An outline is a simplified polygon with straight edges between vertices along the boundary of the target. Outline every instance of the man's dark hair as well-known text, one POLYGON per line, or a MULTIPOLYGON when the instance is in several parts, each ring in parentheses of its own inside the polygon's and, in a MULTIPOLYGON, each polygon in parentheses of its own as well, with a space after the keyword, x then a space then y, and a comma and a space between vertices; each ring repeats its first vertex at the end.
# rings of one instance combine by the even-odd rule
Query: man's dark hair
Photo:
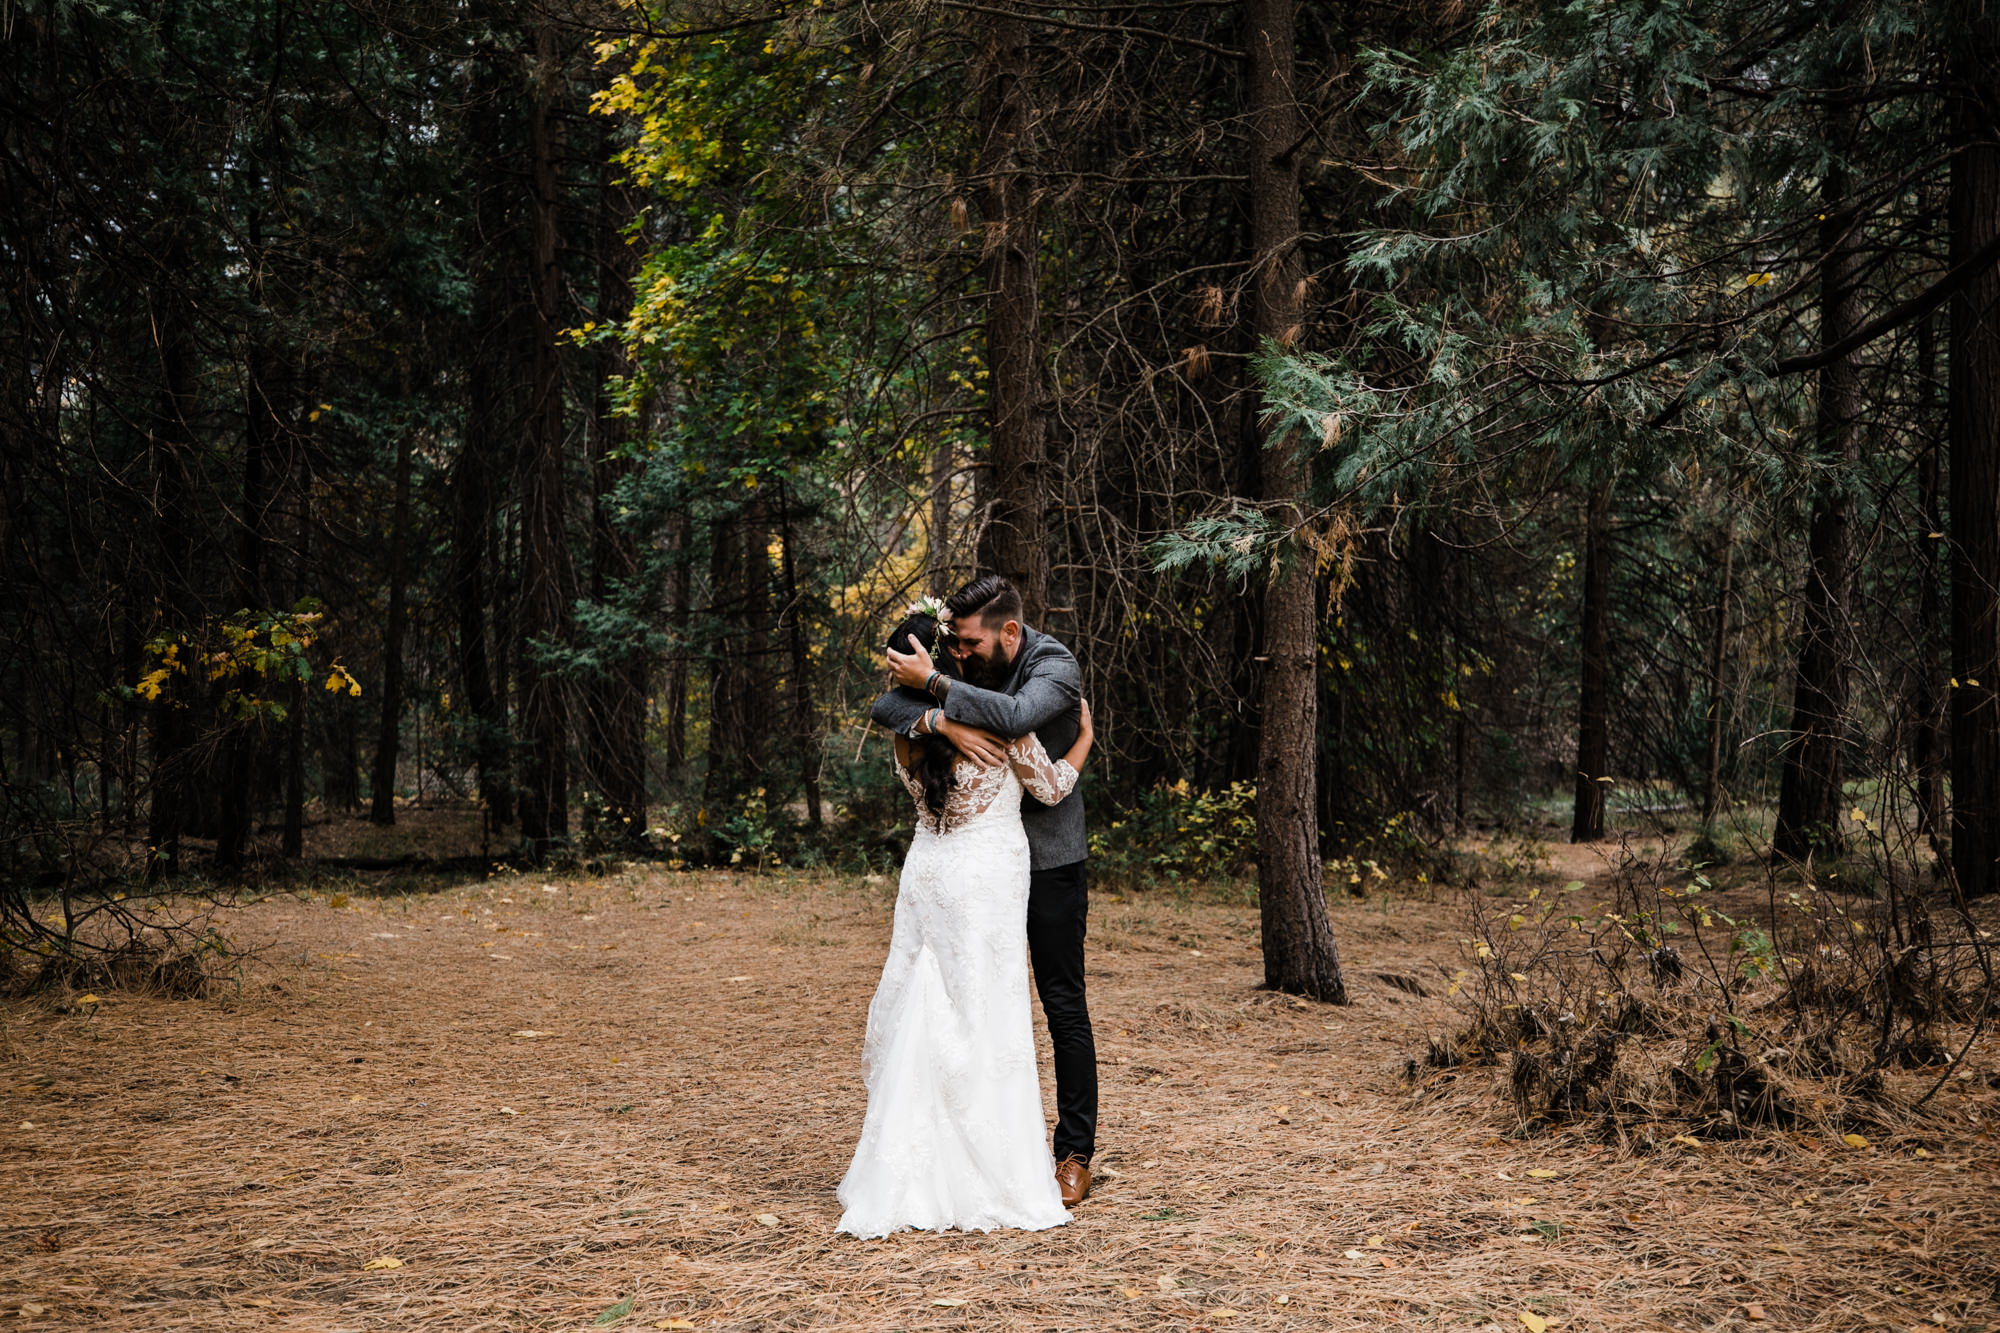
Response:
POLYGON ((975 579, 946 599, 945 605, 954 619, 976 614, 987 628, 993 628, 1008 620, 1021 621, 1023 609, 1020 593, 1010 581, 1001 576, 988 574, 975 579))

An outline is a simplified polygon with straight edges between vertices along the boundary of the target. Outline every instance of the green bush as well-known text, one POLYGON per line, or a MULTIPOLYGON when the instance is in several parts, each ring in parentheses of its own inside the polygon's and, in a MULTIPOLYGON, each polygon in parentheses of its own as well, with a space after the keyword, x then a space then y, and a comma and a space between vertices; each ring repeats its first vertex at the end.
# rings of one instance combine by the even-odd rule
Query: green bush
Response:
POLYGON ((1184 780, 1170 784, 1161 783, 1141 793, 1136 803, 1093 831, 1090 840, 1092 877, 1097 881, 1140 886, 1238 878, 1254 864, 1256 854, 1255 785, 1239 781, 1216 791, 1198 790, 1184 780))

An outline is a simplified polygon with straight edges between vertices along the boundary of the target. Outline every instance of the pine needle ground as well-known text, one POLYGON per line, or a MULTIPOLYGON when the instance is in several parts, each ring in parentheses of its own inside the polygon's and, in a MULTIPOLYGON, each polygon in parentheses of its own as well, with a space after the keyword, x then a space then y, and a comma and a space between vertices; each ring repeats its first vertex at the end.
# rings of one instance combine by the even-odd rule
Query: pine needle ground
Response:
POLYGON ((1515 1140, 1499 1069, 1467 1071, 1444 1096, 1413 1092, 1403 1066, 1452 1016, 1380 977, 1434 979, 1457 958, 1448 914, 1435 903, 1384 898, 1333 909, 1356 1003, 1327 1008, 1261 992, 1255 909, 1238 902, 1097 896, 1091 922, 1091 994, 1103 1079, 1098 1188, 1068 1227, 1040 1234, 908 1234, 869 1243, 835 1235, 837 1184, 864 1114, 858 1060, 867 1004, 887 942, 894 883, 798 875, 761 877, 633 871, 588 881, 518 875, 400 898, 277 897, 224 914, 237 939, 271 946, 211 999, 29 997, 0 1006, 0 1310, 11 1328, 121 1330, 960 1329, 1086 1330, 1456 1328, 1899 1330, 2000 1326, 1993 1302, 2000 1242, 1990 1058, 1982 1047, 1917 1120, 1858 1149, 1811 1134, 1769 1132, 1722 1144, 1673 1142, 1642 1156, 1568 1132, 1515 1140))

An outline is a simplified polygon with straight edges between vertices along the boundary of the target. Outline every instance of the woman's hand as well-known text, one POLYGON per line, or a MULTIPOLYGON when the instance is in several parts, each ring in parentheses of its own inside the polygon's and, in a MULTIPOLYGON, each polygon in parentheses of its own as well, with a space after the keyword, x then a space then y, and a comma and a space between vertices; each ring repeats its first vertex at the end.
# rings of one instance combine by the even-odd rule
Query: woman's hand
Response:
POLYGON ((905 655, 892 648, 886 649, 887 664, 893 683, 922 691, 936 667, 929 653, 923 644, 913 641, 914 652, 905 655))
POLYGON ((1070 748, 1061 758, 1073 769, 1080 773, 1094 742, 1094 725, 1087 700, 1079 699, 1079 728, 1076 740, 1070 748))

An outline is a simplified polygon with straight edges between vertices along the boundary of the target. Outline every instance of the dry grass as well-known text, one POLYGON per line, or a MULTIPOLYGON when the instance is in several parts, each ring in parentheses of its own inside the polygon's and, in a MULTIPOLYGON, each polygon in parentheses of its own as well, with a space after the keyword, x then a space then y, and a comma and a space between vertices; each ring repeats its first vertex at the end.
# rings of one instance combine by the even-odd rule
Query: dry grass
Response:
POLYGON ((1520 1331, 1523 1310, 1581 1329, 1977 1327, 1992 1314, 2000 1226, 1986 1069, 1941 1093, 1934 1120, 1860 1149, 1782 1133, 1628 1157, 1569 1136, 1511 1142, 1496 1070, 1468 1074, 1442 1099, 1411 1093, 1400 1070, 1444 1011, 1373 976, 1435 977, 1454 952, 1435 903, 1343 903, 1334 909, 1358 1002, 1338 1010, 1260 994, 1255 911, 1241 905, 1098 900, 1093 915, 1092 987, 1104 1080, 1099 1190, 1067 1228, 1042 1234, 912 1235, 865 1243, 834 1235, 834 1193, 864 1112, 857 1065, 862 1025, 889 929, 890 884, 636 872, 584 883, 525 876, 392 902, 275 899, 228 913, 239 938, 272 942, 236 994, 194 1003, 115 994, 79 1007, 48 996, 0 1007, 0 1308, 9 1327, 106 1330, 580 1329, 631 1296, 626 1329, 686 1320, 696 1328, 1371 1329, 1393 1324, 1520 1331))

